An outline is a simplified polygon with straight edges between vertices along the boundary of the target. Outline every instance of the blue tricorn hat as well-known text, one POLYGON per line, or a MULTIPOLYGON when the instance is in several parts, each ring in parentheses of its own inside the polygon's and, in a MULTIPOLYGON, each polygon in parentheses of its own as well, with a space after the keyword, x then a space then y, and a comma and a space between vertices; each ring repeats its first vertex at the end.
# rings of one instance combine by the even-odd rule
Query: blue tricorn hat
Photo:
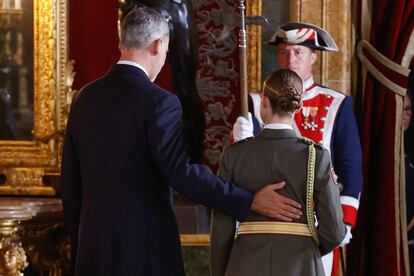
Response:
POLYGON ((304 23, 292 22, 281 25, 268 42, 269 45, 277 45, 281 43, 291 44, 298 45, 306 46, 312 49, 324 51, 338 51, 338 47, 333 39, 329 33, 320 27, 309 23, 304 23))

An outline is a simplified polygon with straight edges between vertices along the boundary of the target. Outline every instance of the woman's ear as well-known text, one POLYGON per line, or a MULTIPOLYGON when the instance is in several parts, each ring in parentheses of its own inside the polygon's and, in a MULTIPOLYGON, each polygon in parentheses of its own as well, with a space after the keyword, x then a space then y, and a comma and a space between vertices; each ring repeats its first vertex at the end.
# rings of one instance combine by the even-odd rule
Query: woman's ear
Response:
POLYGON ((269 99, 266 95, 262 94, 261 97, 261 103, 263 106, 263 107, 267 108, 269 105, 270 104, 269 99))

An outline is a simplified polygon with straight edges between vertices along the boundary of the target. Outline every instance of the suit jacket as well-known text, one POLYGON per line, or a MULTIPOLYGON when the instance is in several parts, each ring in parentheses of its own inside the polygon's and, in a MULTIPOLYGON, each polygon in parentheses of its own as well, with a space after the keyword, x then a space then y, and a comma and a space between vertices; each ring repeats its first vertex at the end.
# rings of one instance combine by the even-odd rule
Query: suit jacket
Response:
POLYGON ((69 116, 63 154, 62 173, 62 192, 65 220, 71 235, 73 254, 76 258, 75 275, 184 275, 180 247, 179 235, 172 203, 171 187, 196 201, 240 219, 246 216, 253 199, 253 193, 239 188, 214 176, 207 167, 199 165, 191 165, 183 149, 182 135, 181 105, 176 96, 153 84, 147 77, 143 71, 134 66, 117 64, 113 66, 107 75, 86 86, 80 93, 73 105, 69 116))
MULTIPOLYGON (((211 276, 251 275, 272 276, 302 276, 324 275, 321 259, 321 255, 328 253, 341 243, 346 233, 346 228, 342 220, 342 212, 339 199, 339 189, 332 178, 329 152, 316 145, 316 161, 314 192, 315 209, 319 224, 317 230, 320 243, 319 248, 312 237, 305 236, 274 234, 251 234, 234 236, 236 231, 234 219, 218 212, 213 213, 211 244, 211 276)), ((225 149, 220 164, 220 176, 248 189, 257 190, 265 184, 284 180, 288 183, 279 193, 300 202, 304 209, 306 205, 306 196, 308 145, 298 138, 293 130, 283 129, 264 129, 257 137, 244 142, 239 142, 225 149)), ((263 221, 269 219, 251 211, 244 221, 263 221)), ((293 222, 307 223, 305 214, 293 222)))

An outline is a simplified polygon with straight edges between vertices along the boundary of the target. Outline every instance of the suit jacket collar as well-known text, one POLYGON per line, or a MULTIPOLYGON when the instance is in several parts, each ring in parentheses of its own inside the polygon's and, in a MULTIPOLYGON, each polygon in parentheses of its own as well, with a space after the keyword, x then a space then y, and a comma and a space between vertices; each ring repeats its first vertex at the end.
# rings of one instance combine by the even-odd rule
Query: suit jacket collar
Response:
POLYGON ((298 138, 297 134, 293 131, 295 130, 287 129, 263 129, 259 134, 257 137, 259 138, 272 139, 281 139, 294 138, 298 138))
POLYGON ((132 74, 138 76, 144 77, 144 78, 148 79, 148 77, 144 71, 139 68, 135 66, 124 64, 114 64, 110 69, 108 73, 109 74, 114 74, 118 73, 125 74, 132 74))

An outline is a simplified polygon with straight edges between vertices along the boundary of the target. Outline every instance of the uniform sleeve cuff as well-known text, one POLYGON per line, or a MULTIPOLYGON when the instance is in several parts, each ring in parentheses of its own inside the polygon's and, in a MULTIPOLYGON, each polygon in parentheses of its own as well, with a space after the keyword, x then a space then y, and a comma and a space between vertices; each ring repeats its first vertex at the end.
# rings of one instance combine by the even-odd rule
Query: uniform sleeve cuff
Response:
POLYGON ((343 212, 343 221, 347 224, 351 225, 353 229, 356 225, 357 213, 359 205, 359 201, 355 198, 347 196, 341 196, 340 198, 342 210, 343 212))

